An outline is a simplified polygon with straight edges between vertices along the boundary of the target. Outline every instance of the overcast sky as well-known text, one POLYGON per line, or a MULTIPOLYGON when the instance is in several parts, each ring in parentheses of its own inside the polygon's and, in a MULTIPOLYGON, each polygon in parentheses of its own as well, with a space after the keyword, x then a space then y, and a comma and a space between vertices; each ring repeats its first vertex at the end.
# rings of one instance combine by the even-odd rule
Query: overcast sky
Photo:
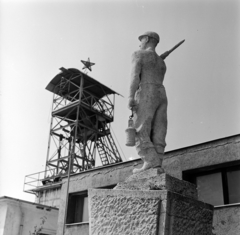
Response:
POLYGON ((77 0, 73 1, 36 0, 20 1, 2 0, 0 4, 0 67, 1 89, 1 108, 0 131, 1 135, 0 176, 0 196, 7 196, 34 201, 34 196, 23 192, 24 176, 44 170, 46 159, 52 96, 45 88, 51 79, 58 73, 60 67, 83 69, 80 60, 85 60, 89 57, 96 65, 92 67, 93 71, 89 75, 123 95, 116 97, 115 110, 115 120, 112 127, 123 152, 121 157, 125 160, 138 157, 134 148, 125 147, 125 131, 130 112, 127 108, 127 100, 131 66, 131 54, 139 48, 138 36, 149 30, 156 31, 160 36, 161 40, 156 53, 161 54, 182 40, 187 40, 166 59, 167 69, 164 83, 169 101, 168 116, 169 123, 166 151, 172 150, 240 133, 240 93, 239 12, 239 0, 160 0, 152 1, 148 0, 108 1, 77 0))

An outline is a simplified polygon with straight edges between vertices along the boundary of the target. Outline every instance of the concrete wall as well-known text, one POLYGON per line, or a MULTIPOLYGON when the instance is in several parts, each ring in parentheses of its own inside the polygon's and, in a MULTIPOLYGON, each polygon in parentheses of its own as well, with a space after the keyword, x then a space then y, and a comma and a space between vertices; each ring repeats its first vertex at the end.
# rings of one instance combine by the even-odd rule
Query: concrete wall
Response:
POLYGON ((220 235, 235 235, 240 234, 240 203, 238 204, 232 205, 228 205, 215 207, 214 214, 213 223, 214 231, 213 229, 213 234, 220 235))
POLYGON ((1 204, 0 202, 0 235, 3 235, 4 234, 5 224, 7 213, 7 205, 5 204, 1 204))
POLYGON ((89 223, 77 223, 79 224, 67 225, 65 231, 65 235, 89 235, 89 223))
POLYGON ((16 199, 7 197, 0 197, 0 208, 7 208, 4 210, 0 210, 0 217, 1 219, 5 217, 5 221, 3 226, 1 225, 0 231, 1 231, 0 235, 22 235, 29 234, 34 232, 35 227, 40 228, 42 224, 42 230, 41 232, 47 234, 52 235, 56 234, 57 222, 58 214, 58 210, 55 208, 48 207, 37 204, 16 199), (42 222, 44 221, 44 225, 42 222))
POLYGON ((41 191, 38 191, 38 197, 36 197, 35 202, 41 204, 48 206, 59 208, 61 189, 61 184, 59 187, 55 188, 46 189, 41 191))
POLYGON ((221 139, 185 148, 173 151, 166 153, 165 158, 163 164, 167 173, 181 179, 182 177, 182 171, 190 170, 204 167, 209 166, 240 160, 240 135, 230 137, 221 139))

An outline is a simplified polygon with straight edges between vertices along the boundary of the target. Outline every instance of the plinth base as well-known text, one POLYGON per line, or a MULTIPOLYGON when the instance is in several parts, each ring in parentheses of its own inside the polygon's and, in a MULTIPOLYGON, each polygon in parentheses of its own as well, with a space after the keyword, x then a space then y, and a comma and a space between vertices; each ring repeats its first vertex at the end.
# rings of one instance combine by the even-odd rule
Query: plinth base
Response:
POLYGON ((150 235, 208 235, 212 234, 212 226, 213 206, 206 204, 195 199, 195 193, 192 192, 193 188, 191 185, 190 195, 188 196, 173 192, 177 181, 177 189, 180 193, 179 188, 185 188, 188 183, 176 179, 165 174, 158 175, 152 171, 149 176, 136 179, 137 176, 131 177, 123 184, 119 184, 116 188, 127 187, 127 181, 130 184, 129 189, 117 189, 113 190, 103 189, 89 189, 90 209, 90 234, 93 235, 150 235), (135 181, 143 180, 145 185, 152 181, 159 186, 165 186, 165 190, 132 190, 132 186, 135 181), (149 177, 153 180, 148 181, 149 177))

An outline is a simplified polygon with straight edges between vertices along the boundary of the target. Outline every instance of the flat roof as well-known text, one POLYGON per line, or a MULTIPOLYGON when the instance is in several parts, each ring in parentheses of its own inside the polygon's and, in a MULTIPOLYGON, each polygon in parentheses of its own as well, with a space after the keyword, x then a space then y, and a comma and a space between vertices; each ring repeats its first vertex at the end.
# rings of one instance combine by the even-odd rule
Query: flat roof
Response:
POLYGON ((35 206, 48 208, 52 209, 59 210, 58 208, 45 205, 41 204, 28 201, 27 201, 20 199, 10 197, 6 196, 1 196, 0 199, 0 201, 4 199, 12 200, 14 201, 23 202, 29 204, 35 205, 35 206))

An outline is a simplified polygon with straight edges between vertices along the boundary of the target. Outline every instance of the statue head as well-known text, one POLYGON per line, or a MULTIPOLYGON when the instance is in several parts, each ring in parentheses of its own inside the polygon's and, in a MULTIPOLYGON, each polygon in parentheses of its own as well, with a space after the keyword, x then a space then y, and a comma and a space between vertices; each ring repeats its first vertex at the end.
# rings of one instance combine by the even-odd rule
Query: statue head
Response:
POLYGON ((149 31, 139 36, 138 38, 141 42, 140 47, 141 49, 145 49, 149 46, 150 46, 154 48, 156 47, 160 40, 160 38, 158 34, 154 32, 149 31))

